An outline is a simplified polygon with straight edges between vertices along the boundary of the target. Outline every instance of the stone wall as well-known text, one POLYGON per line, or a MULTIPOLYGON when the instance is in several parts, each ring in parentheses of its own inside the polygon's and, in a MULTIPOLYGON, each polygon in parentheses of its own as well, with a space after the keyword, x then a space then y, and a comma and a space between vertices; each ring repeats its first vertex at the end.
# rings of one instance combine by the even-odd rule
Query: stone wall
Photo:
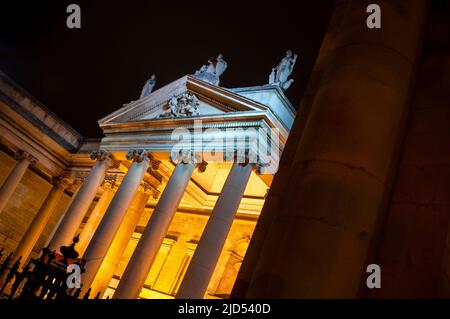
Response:
MULTIPOLYGON (((46 197, 52 187, 50 183, 29 169, 28 169, 13 195, 9 201, 3 212, 0 213, 0 247, 4 248, 8 253, 14 250, 25 233, 46 197)), ((64 194, 44 230, 32 252, 31 257, 37 257, 49 236, 70 200, 69 196, 64 194)), ((0 150, 0 185, 2 184, 16 163, 16 160, 4 152, 0 150)))

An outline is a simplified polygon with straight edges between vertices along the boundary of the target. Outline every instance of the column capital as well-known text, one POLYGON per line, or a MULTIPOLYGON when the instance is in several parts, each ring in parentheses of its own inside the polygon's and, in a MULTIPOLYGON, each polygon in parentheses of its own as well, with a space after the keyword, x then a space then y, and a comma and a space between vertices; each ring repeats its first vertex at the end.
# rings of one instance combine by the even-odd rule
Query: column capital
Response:
POLYGON ((51 179, 50 183, 56 187, 60 187, 65 188, 69 187, 70 183, 69 179, 63 176, 53 176, 51 179))
POLYGON ((182 149, 177 152, 171 152, 170 156, 170 160, 175 164, 184 163, 182 164, 187 164, 192 163, 190 164, 196 165, 202 162, 201 156, 200 156, 190 150, 182 149))
POLYGON ((129 150, 126 155, 127 160, 132 160, 139 163, 145 160, 146 161, 150 161, 150 166, 152 170, 158 170, 161 163, 161 161, 157 160, 155 156, 148 151, 143 149, 138 149, 134 150, 129 150))
POLYGON ((110 152, 102 150, 97 150, 99 151, 92 151, 89 157, 93 160, 102 161, 106 161, 108 168, 118 168, 120 165, 120 161, 116 160, 113 154, 110 152))
POLYGON ((145 161, 150 161, 151 159, 150 155, 148 151, 143 149, 137 149, 133 150, 129 150, 126 155, 127 160, 132 160, 138 163, 145 161))
POLYGON ((14 155, 14 158, 17 160, 25 160, 29 161, 31 165, 33 165, 37 163, 37 158, 32 155, 31 154, 27 152, 22 150, 18 150, 14 155))
POLYGON ((102 150, 98 150, 96 151, 92 151, 90 154, 90 158, 93 160, 102 160, 106 159, 106 157, 110 154, 107 152, 102 150))

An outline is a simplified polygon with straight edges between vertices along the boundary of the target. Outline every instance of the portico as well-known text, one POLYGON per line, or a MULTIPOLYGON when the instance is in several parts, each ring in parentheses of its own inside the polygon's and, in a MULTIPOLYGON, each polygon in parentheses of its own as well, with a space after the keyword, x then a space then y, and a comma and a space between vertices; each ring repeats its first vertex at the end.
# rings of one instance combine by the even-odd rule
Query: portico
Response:
POLYGON ((151 87, 137 100, 126 105, 98 121, 105 137, 75 157, 79 164, 61 176, 48 196, 22 244, 19 257, 27 258, 61 194, 71 184, 73 196, 48 241, 50 248, 59 251, 60 247, 69 245, 75 235, 80 238, 75 248, 86 262, 82 276, 83 294, 90 288, 91 296, 98 294, 105 298, 185 298, 222 298, 229 295, 269 188, 296 113, 278 84, 273 84, 246 88, 226 89, 218 86, 218 76, 199 72, 195 76, 187 75, 153 92, 151 87))
MULTIPOLYGON (((230 259, 229 251, 223 251, 235 218, 242 218, 249 227, 240 241, 250 237, 271 181, 274 167, 287 137, 294 114, 282 91, 274 86, 239 89, 239 94, 190 76, 186 76, 127 105, 99 121, 105 135, 98 147, 102 157, 92 156, 97 163, 109 158, 123 173, 116 184, 117 190, 101 214, 97 206, 105 205, 104 193, 88 218, 81 235, 84 252, 83 257, 87 261, 82 279, 85 289, 92 287, 92 293, 100 291, 102 295, 118 298, 133 298, 163 295, 167 297, 174 296, 181 285, 186 298, 204 296, 221 256, 230 259), (199 212, 204 216, 203 229, 193 238, 185 238, 183 244, 179 240, 187 234, 172 235, 171 226, 176 215, 190 214, 199 212), (140 234, 136 231, 147 207, 150 212, 140 234), (198 272, 203 274, 201 287, 193 287, 188 283, 197 280, 198 272), (148 195, 139 195, 138 186, 146 183, 148 195), (255 95, 272 102, 272 108, 257 101, 255 95), (170 267, 166 261, 176 259, 181 268, 170 267), (181 246, 185 252, 184 257, 175 251, 181 246), (159 277, 167 282, 155 280, 159 277), (189 266, 192 257, 194 262, 189 266)), ((80 189, 89 181, 99 164, 95 164, 80 189)), ((222 262, 218 273, 223 272, 227 266, 222 262)), ((77 205, 78 193, 71 205, 77 205)), ((97 188, 103 181, 99 178, 97 188)))

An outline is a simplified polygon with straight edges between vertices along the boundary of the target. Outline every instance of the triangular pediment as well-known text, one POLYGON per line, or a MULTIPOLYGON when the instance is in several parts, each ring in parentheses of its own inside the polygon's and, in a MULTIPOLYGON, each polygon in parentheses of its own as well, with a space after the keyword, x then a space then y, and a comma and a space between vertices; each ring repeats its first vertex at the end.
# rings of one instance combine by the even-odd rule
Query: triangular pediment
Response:
POLYGON ((124 105, 123 107, 98 121, 100 125, 141 121, 152 121, 166 119, 170 118, 175 119, 180 119, 200 117, 215 117, 223 115, 226 113, 267 111, 267 107, 231 91, 208 83, 189 75, 181 78, 153 92, 147 96, 124 105))

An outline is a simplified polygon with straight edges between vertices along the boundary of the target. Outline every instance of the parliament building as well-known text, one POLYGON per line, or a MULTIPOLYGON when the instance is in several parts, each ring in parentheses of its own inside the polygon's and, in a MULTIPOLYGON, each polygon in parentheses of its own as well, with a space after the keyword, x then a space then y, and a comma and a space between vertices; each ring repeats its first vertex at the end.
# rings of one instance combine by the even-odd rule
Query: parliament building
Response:
POLYGON ((406 2, 378 1, 383 9, 383 32, 362 27, 361 1, 340 0, 336 2, 301 104, 293 106, 285 94, 293 80, 289 78, 298 56, 290 50, 268 76, 268 83, 230 89, 220 86, 220 76, 228 67, 222 54, 194 72, 159 88, 153 76, 145 84, 141 96, 97 120, 103 136, 85 138, 1 71, 0 78, 0 265, 9 254, 8 266, 0 271, 0 286, 5 297, 11 290, 7 268, 16 263, 15 273, 17 278, 30 260, 39 260, 43 250, 82 266, 80 296, 123 299, 220 298, 450 298, 450 15, 429 1, 415 0, 406 2), (367 286, 367 265, 379 265, 382 287, 367 286))

